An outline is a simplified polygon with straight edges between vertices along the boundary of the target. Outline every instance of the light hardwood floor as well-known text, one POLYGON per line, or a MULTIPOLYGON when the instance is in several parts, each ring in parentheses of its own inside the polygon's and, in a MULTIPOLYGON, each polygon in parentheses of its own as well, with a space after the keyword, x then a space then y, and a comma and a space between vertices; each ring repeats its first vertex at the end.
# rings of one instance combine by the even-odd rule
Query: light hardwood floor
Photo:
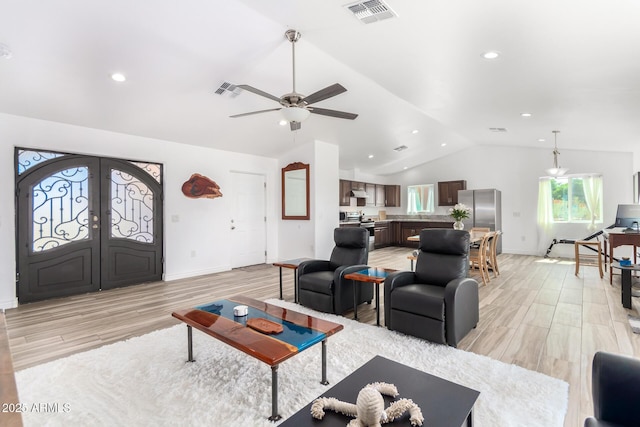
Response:
MULTIPOLYGON (((585 417, 593 413, 590 386, 591 363, 594 352, 602 350, 640 357, 640 336, 632 333, 627 321, 627 313, 637 313, 638 303, 634 299, 634 311, 621 307, 619 277, 614 277, 614 285, 610 287, 607 275, 601 280, 595 267, 582 267, 579 278, 574 275, 573 260, 544 259, 539 257, 502 254, 498 259, 501 275, 480 289, 480 324, 460 343, 459 348, 511 363, 567 381, 570 385, 569 406, 564 426, 581 426, 585 417)), ((15 370, 19 370, 48 361, 177 324, 169 314, 175 309, 239 294, 261 299, 278 298, 278 268, 268 265, 249 267, 200 277, 169 282, 152 283, 79 296, 24 305, 6 312, 6 323, 15 370)), ((370 255, 369 265, 409 270, 408 249, 394 247, 373 251, 370 255)), ((283 269, 285 300, 293 300, 293 270, 283 269)), ((363 305, 358 312, 360 321, 375 324, 375 309, 363 305)))

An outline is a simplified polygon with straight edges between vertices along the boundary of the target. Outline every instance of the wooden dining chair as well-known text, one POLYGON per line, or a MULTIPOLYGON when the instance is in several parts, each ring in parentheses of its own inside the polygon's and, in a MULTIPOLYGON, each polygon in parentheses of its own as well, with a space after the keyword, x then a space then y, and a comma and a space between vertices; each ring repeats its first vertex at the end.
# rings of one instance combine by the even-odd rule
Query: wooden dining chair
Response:
POLYGON ((479 248, 471 248, 469 253, 470 263, 470 269, 478 269, 481 275, 482 280, 485 285, 490 281, 488 270, 487 257, 487 245, 491 237, 492 237, 496 234, 493 232, 487 232, 482 238, 479 243, 479 248))
POLYGON ((498 241, 502 233, 500 230, 496 230, 493 234, 493 236, 487 244, 488 248, 488 255, 487 262, 488 268, 492 270, 494 274, 494 277, 496 277, 500 274, 497 261, 497 249, 498 241))
MULTIPOLYGON (((476 232, 483 233, 491 231, 489 227, 473 227, 469 230, 471 234, 472 233, 476 232)), ((471 248, 479 248, 479 242, 475 242, 471 244, 471 248)))

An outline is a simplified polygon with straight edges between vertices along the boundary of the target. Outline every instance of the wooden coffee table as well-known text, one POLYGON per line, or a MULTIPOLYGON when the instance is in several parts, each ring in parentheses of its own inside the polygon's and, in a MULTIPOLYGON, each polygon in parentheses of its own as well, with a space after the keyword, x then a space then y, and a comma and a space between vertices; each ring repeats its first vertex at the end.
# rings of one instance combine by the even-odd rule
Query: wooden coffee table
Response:
POLYGON ((322 342, 322 384, 328 384, 326 376, 326 342, 328 337, 343 329, 343 325, 316 318, 243 296, 236 296, 231 298, 212 302, 201 306, 174 311, 171 315, 187 324, 188 350, 188 361, 194 362, 193 353, 192 328, 195 328, 271 366, 272 374, 272 413, 268 420, 276 421, 280 419, 277 403, 277 372, 279 364, 319 342, 322 342), (276 334, 264 334, 245 325, 248 319, 265 319, 283 326, 283 331, 276 334), (234 307, 239 305, 248 305, 248 316, 234 317, 234 307))
MULTIPOLYGON (((480 393, 477 391, 410 367, 380 356, 375 357, 318 397, 332 397, 345 402, 355 403, 360 390, 369 383, 384 382, 393 384, 397 387, 399 394, 398 398, 412 399, 421 409, 424 419, 423 427, 457 427, 462 425, 473 427, 473 407, 480 393)), ((279 427, 344 427, 352 418, 327 409, 323 420, 315 420, 310 413, 312 402, 281 423, 279 427)), ((383 426, 410 426, 409 415, 405 415, 383 426)), ((386 409, 394 399, 384 395, 386 409)))

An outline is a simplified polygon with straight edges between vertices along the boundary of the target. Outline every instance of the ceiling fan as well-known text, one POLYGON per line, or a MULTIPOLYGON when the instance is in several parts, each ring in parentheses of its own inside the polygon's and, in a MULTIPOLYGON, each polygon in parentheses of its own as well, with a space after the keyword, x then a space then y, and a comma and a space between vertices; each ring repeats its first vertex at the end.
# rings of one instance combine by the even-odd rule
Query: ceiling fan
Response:
POLYGON ((301 122, 308 117, 310 113, 339 118, 353 120, 358 116, 357 114, 322 108, 311 106, 313 104, 343 93, 347 90, 341 85, 336 83, 307 96, 301 94, 296 92, 295 57, 295 43, 301 38, 301 33, 295 30, 290 29, 285 32, 285 38, 292 44, 293 87, 292 92, 278 97, 265 92, 249 85, 237 85, 237 87, 275 101, 279 103, 282 107, 239 114, 229 116, 232 118, 244 117, 250 115, 282 110, 283 115, 287 121, 289 121, 291 130, 294 131, 301 128, 301 122))

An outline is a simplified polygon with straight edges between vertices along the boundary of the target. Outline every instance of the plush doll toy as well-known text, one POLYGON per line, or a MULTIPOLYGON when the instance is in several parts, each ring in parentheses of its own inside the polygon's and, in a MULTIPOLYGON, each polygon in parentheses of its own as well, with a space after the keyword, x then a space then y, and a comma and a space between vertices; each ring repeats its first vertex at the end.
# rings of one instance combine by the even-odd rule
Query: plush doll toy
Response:
POLYGON ((424 419, 420 409, 411 399, 400 399, 394 402, 385 411, 383 395, 394 397, 398 395, 397 388, 392 384, 378 382, 366 385, 359 393, 355 404, 340 401, 334 398, 321 397, 314 401, 311 408, 311 415, 317 419, 322 419, 325 414, 324 410, 329 409, 355 418, 346 427, 379 427, 384 423, 391 422, 403 415, 407 411, 409 411, 411 426, 422 426, 424 419))

